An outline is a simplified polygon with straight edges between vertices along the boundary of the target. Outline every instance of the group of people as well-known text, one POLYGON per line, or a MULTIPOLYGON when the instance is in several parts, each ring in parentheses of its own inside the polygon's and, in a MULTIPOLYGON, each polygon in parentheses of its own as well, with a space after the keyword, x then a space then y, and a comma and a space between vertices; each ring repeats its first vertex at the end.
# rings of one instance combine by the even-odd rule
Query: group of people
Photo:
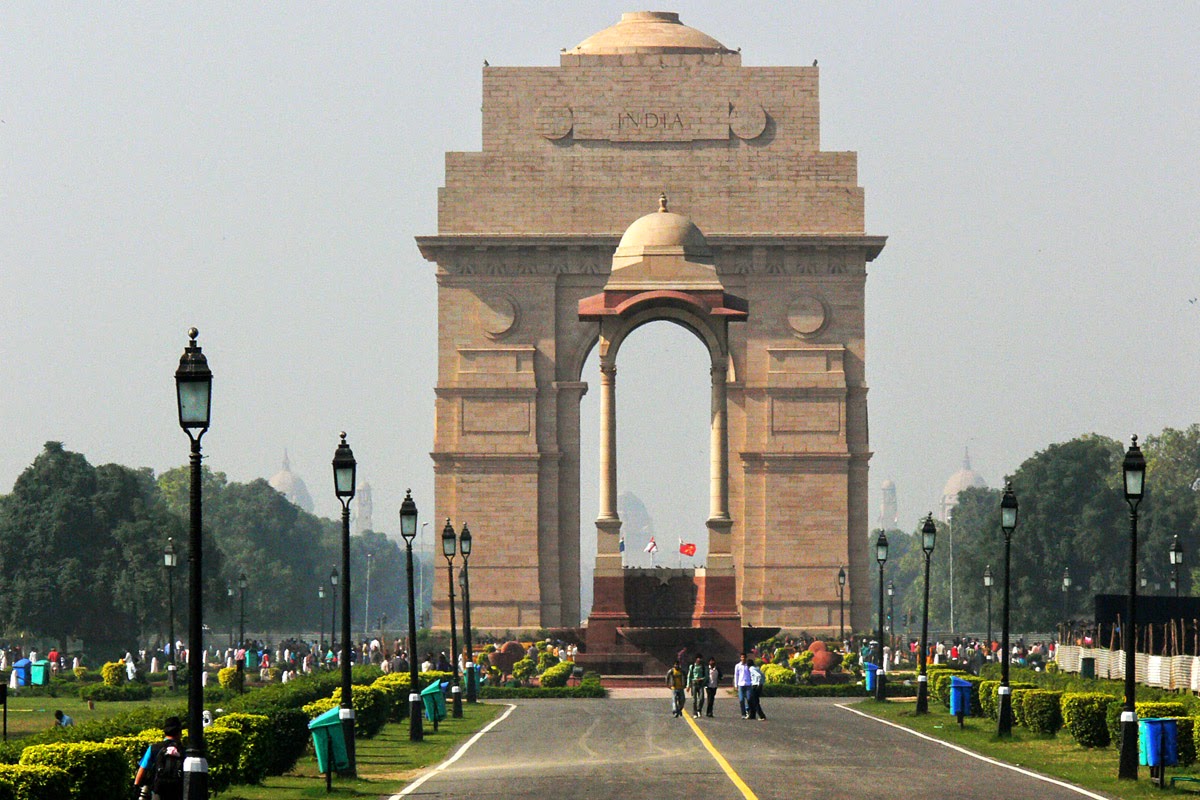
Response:
MULTIPOLYGON (((713 717, 714 701, 723 673, 717 664, 715 658, 710 657, 706 665, 701 654, 697 654, 685 674, 681 665, 683 659, 676 659, 666 676, 666 681, 672 692, 672 715, 677 718, 682 717, 686 703, 686 692, 690 689, 692 697, 692 714, 694 718, 713 717)), ((745 720, 767 720, 760 703, 765 679, 758 660, 749 657, 743 652, 734 668, 733 682, 738 695, 741 718, 745 720)))

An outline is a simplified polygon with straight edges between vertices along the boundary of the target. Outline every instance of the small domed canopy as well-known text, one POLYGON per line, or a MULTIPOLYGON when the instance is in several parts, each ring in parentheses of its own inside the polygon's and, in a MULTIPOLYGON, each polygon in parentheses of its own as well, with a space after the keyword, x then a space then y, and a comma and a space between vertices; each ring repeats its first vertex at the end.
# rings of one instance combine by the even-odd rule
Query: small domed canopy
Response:
POLYGON ((712 37, 680 22, 678 13, 672 12, 641 11, 624 13, 618 23, 589 37, 566 53, 576 55, 663 54, 728 54, 734 52, 712 37))
POLYGON ((722 290, 713 262, 713 254, 703 234, 689 217, 669 211, 666 195, 660 195, 658 211, 637 219, 627 228, 613 256, 611 276, 606 286, 609 290, 662 288, 668 286, 687 289, 722 290))

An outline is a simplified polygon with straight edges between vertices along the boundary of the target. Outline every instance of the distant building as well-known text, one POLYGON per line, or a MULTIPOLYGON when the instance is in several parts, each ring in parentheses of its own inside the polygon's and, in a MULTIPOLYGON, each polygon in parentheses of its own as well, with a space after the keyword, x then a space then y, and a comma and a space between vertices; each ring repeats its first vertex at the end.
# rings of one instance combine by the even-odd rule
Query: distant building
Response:
POLYGON ((268 482, 271 487, 282 494, 293 504, 310 513, 314 513, 314 503, 303 480, 297 475, 291 471, 289 458, 285 449, 285 452, 281 470, 271 477, 268 482))
POLYGON ((987 483, 979 474, 972 470, 969 455, 969 450, 965 450, 962 468, 951 476, 946 483, 942 493, 939 516, 943 522, 949 522, 953 508, 957 505, 959 493, 967 488, 987 488, 987 483))
POLYGON ((896 528, 898 524, 898 509, 896 489, 895 483, 891 480, 885 480, 881 487, 882 496, 879 516, 877 522, 877 528, 885 530, 891 530, 896 528))
POLYGON ((354 512, 354 532, 359 535, 366 531, 374 531, 372 514, 373 510, 371 485, 366 480, 357 488, 352 508, 354 512))

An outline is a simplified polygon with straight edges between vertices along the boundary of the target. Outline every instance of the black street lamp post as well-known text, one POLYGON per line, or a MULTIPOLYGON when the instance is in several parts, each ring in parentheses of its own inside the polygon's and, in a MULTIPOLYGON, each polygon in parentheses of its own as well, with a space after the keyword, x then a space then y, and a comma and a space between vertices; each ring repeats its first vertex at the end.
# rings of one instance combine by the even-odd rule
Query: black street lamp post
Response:
POLYGON ((460 719, 463 715, 458 658, 457 629, 454 587, 453 562, 457 549, 457 541, 455 532, 448 517, 442 532, 442 543, 443 553, 448 563, 448 580, 451 645, 451 662, 453 674, 452 690, 452 717, 460 719))
POLYGON ((888 599, 887 632, 893 661, 897 660, 897 640, 895 627, 894 606, 895 587, 892 581, 889 580, 886 591, 888 599))
POLYGON ((342 572, 341 579, 342 621, 341 662, 341 701, 339 714, 346 743, 347 767, 341 774, 351 776, 356 775, 356 758, 354 738, 355 716, 352 700, 351 667, 351 618, 350 595, 351 582, 350 559, 350 503, 355 494, 356 474, 356 461, 350 447, 347 443, 345 432, 340 432, 340 439, 332 463, 335 482, 335 494, 342 506, 342 572))
POLYGON ((465 679, 466 685, 466 698, 468 703, 477 703, 476 668, 474 661, 471 634, 469 568, 468 562, 472 547, 472 536, 468 526, 465 522, 460 535, 460 548, 463 558, 463 566, 459 574, 460 587, 463 594, 463 630, 465 654, 464 664, 466 671, 465 679))
POLYGON ((177 555, 172 538, 169 538, 163 553, 164 559, 164 566, 167 572, 168 584, 169 626, 169 642, 168 685, 169 690, 175 691, 177 687, 176 678, 176 646, 174 620, 174 603, 173 574, 177 564, 177 555))
POLYGON ((332 567, 330 575, 331 593, 331 625, 330 632, 331 638, 329 651, 337 652, 336 646, 337 638, 337 628, 336 624, 337 608, 337 589, 339 582, 339 573, 336 567, 332 567))
POLYGON ((240 606, 238 640, 238 648, 241 653, 236 666, 238 677, 239 694, 244 692, 244 669, 247 656, 247 650, 245 642, 245 596, 248 583, 246 574, 241 572, 238 579, 238 585, 240 596, 240 606))
POLYGON ((323 620, 324 618, 324 605, 325 593, 323 584, 318 584, 319 613, 319 627, 318 650, 321 653, 317 665, 318 669, 322 660, 323 662, 324 644, 323 638, 324 632, 323 620))
POLYGON ((840 567, 837 578, 838 584, 839 606, 839 628, 840 632, 839 637, 842 642, 845 643, 844 610, 844 593, 847 577, 844 567, 840 567))
POLYGON ((924 589, 921 638, 920 642, 917 703, 915 714, 928 714, 928 694, 927 671, 929 588, 930 560, 936 541, 936 526, 930 512, 922 524, 922 549, 924 557, 924 589))
POLYGON ((232 583, 227 583, 227 599, 229 610, 229 650, 232 651, 234 647, 235 612, 234 597, 234 589, 232 583))
POLYGON ((1130 510, 1130 535, 1129 588, 1126 618, 1122 623, 1123 645, 1125 651, 1124 704, 1120 719, 1122 735, 1118 778, 1123 779, 1138 780, 1138 748, 1135 698, 1137 583, 1137 510, 1144 493, 1146 462, 1134 435, 1122 463, 1124 494, 1130 510))
POLYGON ((878 610, 877 651, 878 668, 875 679, 875 700, 881 702, 886 701, 884 649, 884 568, 888 555, 888 543, 885 533, 881 528, 878 534, 876 545, 876 558, 879 570, 878 610))
POLYGON ((1065 567, 1062 579, 1063 605, 1063 638, 1066 639, 1069 635, 1068 631, 1069 625, 1069 597, 1072 584, 1072 579, 1069 571, 1069 567, 1065 567))
POLYGON ((401 534, 406 544, 407 564, 408 618, 408 642, 407 646, 410 671, 409 715, 410 725, 409 735, 410 741, 421 741, 423 737, 417 655, 417 629, 415 605, 413 542, 417 532, 418 510, 411 496, 411 490, 407 490, 399 512, 401 524, 401 534))
POLYGON ((1017 524, 1018 514, 1018 503, 1010 482, 1006 483, 1001 503, 1001 528, 1005 538, 1004 559, 1004 587, 1001 648, 1001 684, 997 689, 999 706, 998 719, 998 735, 1002 737, 1011 736, 1013 720, 1009 679, 1010 652, 1009 641, 1011 571, 1010 566, 1011 538, 1017 524))
POLYGON ((1169 552, 1172 569, 1172 577, 1171 582, 1175 597, 1179 597, 1179 586, 1178 573, 1180 565, 1183 563, 1183 550, 1178 535, 1175 535, 1169 552))
POLYGON ((983 584, 986 588, 987 608, 987 637, 986 646, 988 655, 990 656, 992 645, 992 606, 991 601, 992 589, 994 582, 994 578, 989 564, 985 569, 983 577, 983 584))
POLYGON ((204 800, 208 797, 207 776, 208 767, 205 752, 203 718, 203 683, 201 679, 204 668, 202 573, 201 439, 210 424, 212 373, 197 341, 198 331, 194 326, 188 333, 190 341, 181 357, 175 374, 179 423, 190 439, 190 517, 188 559, 189 563, 189 652, 188 720, 189 738, 184 767, 183 800, 204 800))

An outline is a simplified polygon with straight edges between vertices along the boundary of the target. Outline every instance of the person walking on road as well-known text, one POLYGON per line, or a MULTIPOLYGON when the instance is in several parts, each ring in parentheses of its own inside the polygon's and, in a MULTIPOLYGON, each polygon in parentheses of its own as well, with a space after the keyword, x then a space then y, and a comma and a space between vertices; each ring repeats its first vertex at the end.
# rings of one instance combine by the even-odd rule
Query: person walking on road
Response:
POLYGON ((750 705, 747 719, 755 719, 766 720, 766 717, 762 710, 761 703, 761 697, 764 681, 764 676, 757 662, 751 660, 749 668, 751 682, 750 705))
POLYGON ((734 670, 734 684, 737 692, 742 719, 748 719, 751 689, 750 669, 747 660, 746 653, 742 652, 739 661, 734 670))
POLYGON ((692 693, 693 707, 693 718, 699 718, 703 710, 705 694, 705 688, 707 681, 707 674, 701 655, 697 654, 688 674, 688 684, 692 693))
POLYGON ((682 672, 679 660, 675 660, 672 667, 666 675, 666 682, 671 687, 673 694, 672 708, 674 717, 681 717, 683 708, 685 704, 685 695, 684 690, 685 682, 684 673, 682 672))
POLYGON ((714 701, 722 675, 721 671, 717 665, 715 658, 710 658, 708 663, 705 688, 706 698, 706 717, 712 718, 714 701))

